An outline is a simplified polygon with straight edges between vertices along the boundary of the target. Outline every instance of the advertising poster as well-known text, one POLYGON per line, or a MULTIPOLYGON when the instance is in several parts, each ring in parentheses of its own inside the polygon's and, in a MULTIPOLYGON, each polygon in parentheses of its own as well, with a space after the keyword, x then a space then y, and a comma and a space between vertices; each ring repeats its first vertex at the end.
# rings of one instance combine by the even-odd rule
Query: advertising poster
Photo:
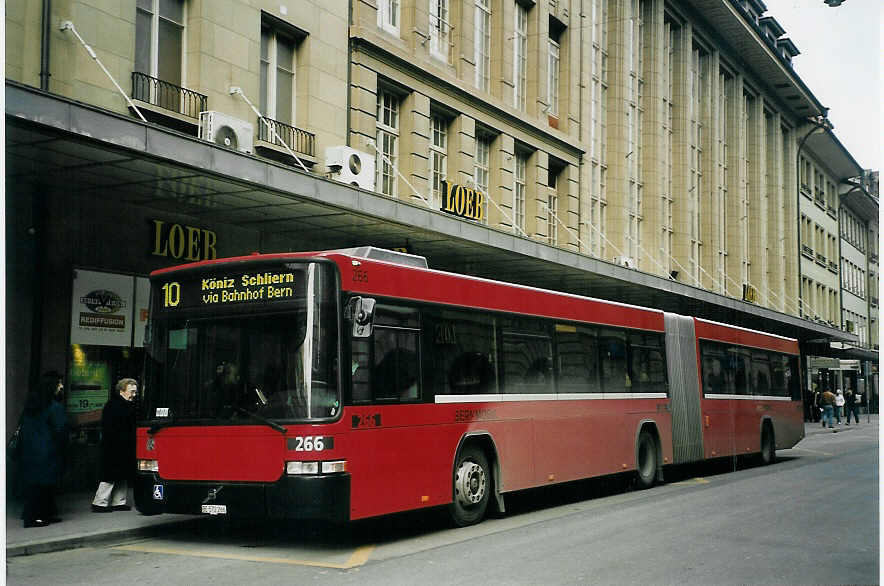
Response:
POLYGON ((131 276, 83 270, 75 270, 72 292, 71 344, 127 347, 131 345, 133 326, 132 322, 134 293, 134 280, 131 276))
POLYGON ((71 420, 71 424, 76 427, 81 425, 100 421, 102 408, 108 399, 111 387, 111 369, 109 363, 103 360, 90 360, 86 351, 75 344, 72 348, 72 357, 69 375, 70 389, 67 399, 67 412, 71 420))

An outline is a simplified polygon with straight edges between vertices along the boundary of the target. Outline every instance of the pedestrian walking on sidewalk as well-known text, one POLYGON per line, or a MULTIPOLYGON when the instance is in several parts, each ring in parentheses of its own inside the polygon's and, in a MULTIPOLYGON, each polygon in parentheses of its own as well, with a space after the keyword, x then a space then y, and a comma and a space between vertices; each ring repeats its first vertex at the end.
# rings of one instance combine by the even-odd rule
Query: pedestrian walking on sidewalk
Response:
POLYGON ((836 390, 835 401, 835 408, 834 410, 838 425, 841 425, 841 420, 845 403, 845 399, 841 389, 840 388, 836 390))
POLYGON ((114 393, 103 409, 102 420, 100 483, 93 499, 92 508, 93 512, 109 512, 117 510, 130 510, 131 506, 127 502, 129 480, 134 476, 135 460, 135 424, 134 399, 137 392, 137 382, 130 378, 124 378, 117 382, 114 393))
POLYGON ((848 388, 844 396, 845 402, 845 413, 846 425, 850 426, 850 419, 852 414, 857 425, 859 424, 858 412, 861 399, 860 395, 854 393, 852 389, 848 388))
POLYGON ((820 422, 822 418, 823 408, 821 401, 822 394, 814 383, 812 406, 813 404, 812 410, 813 422, 820 422))
POLYGON ((833 419, 835 399, 835 394, 827 389, 822 394, 820 401, 823 409, 822 418, 822 427, 834 428, 833 419))
POLYGON ((60 374, 53 370, 44 374, 37 386, 29 391, 21 420, 20 441, 20 470, 25 499, 22 516, 24 528, 45 526, 60 521, 55 500, 55 491, 63 469, 63 458, 67 436, 67 426, 63 401, 64 385, 60 374))

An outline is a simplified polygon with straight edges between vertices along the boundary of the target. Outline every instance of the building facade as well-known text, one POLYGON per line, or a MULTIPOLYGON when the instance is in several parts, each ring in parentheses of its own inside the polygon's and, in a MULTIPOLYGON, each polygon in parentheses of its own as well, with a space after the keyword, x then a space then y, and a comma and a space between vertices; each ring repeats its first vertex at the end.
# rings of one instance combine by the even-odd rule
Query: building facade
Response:
POLYGON ((827 112, 790 66, 797 49, 760 0, 356 0, 275 2, 236 0, 127 0, 110 4, 96 0, 10 0, 6 13, 7 139, 7 389, 7 427, 18 416, 28 383, 49 367, 67 371, 78 475, 70 484, 90 483, 95 469, 96 422, 113 380, 141 371, 148 272, 170 264, 247 253, 378 245, 425 253, 433 266, 622 300, 623 288, 653 286, 655 294, 638 292, 633 302, 714 315, 739 315, 797 338, 855 340, 846 323, 865 323, 857 342, 869 351, 877 351, 877 225, 860 209, 865 251, 845 235, 845 222, 857 215, 842 206, 845 182, 863 171, 821 121, 827 112), (101 304, 124 317, 96 322, 93 308, 101 304), (531 260, 534 274, 519 270, 531 260))

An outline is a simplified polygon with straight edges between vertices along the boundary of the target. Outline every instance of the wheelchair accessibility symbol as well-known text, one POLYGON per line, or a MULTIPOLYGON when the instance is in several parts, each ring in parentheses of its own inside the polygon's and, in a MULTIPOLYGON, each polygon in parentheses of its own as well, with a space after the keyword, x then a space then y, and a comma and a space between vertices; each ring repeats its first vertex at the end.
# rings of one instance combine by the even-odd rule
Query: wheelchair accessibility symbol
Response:
POLYGON ((155 484, 153 490, 153 500, 163 500, 164 496, 163 485, 155 484))

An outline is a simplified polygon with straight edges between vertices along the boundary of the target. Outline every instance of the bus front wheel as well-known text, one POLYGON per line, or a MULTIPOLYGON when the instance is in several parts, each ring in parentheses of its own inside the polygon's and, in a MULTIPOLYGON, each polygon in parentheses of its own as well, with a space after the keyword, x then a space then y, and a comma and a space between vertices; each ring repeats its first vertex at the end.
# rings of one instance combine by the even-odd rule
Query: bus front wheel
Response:
POLYGON ((483 451, 475 446, 467 446, 461 452, 455 465, 453 483, 453 501, 449 506, 450 515, 456 526, 463 527, 480 522, 483 518, 488 504, 491 487, 491 478, 487 459, 483 451))
POLYGON ((657 449, 654 437, 648 431, 642 431, 639 436, 637 450, 637 481, 640 489, 646 489, 652 487, 655 483, 657 471, 657 449))

